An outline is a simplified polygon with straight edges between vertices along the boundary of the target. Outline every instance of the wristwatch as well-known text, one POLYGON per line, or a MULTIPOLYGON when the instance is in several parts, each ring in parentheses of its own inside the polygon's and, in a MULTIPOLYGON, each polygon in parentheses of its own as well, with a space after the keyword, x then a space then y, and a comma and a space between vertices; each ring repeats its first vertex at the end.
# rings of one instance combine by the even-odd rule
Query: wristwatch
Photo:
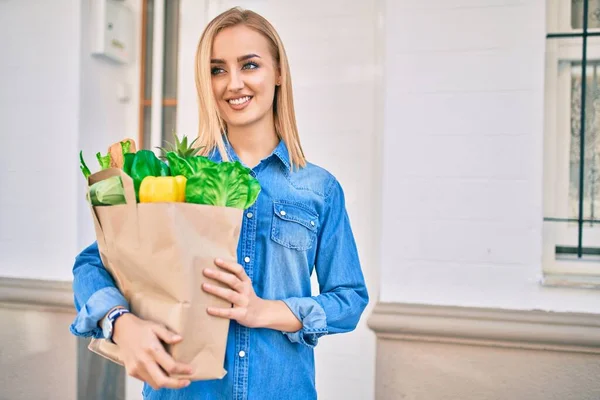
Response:
POLYGON ((129 310, 123 307, 118 307, 111 310, 102 321, 102 330, 104 338, 108 340, 109 342, 114 343, 112 339, 114 324, 117 319, 121 316, 125 314, 130 312, 129 310))

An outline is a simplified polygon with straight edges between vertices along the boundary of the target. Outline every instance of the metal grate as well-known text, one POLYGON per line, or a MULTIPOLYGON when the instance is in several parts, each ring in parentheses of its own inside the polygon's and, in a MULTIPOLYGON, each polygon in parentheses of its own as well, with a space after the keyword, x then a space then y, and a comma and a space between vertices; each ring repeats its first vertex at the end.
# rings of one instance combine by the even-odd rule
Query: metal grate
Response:
POLYGON ((584 190, 585 178, 584 174, 585 166, 585 142, 586 120, 585 116, 586 110, 586 86, 587 82, 586 75, 588 63, 587 56, 587 43, 588 37, 596 36, 600 36, 600 32, 588 32, 589 8, 589 0, 577 0, 583 8, 582 17, 582 28, 581 32, 558 33, 548 33, 546 39, 578 38, 582 38, 581 77, 581 93, 580 100, 581 104, 580 111, 580 127, 579 131, 580 145, 579 164, 578 215, 577 219, 561 218, 544 218, 545 221, 560 222, 576 222, 578 226, 578 238, 577 247, 565 246, 556 246, 556 254, 576 254, 579 259, 584 255, 596 255, 600 249, 594 248, 583 247, 583 232, 584 224, 600 222, 594 219, 584 219, 584 190))

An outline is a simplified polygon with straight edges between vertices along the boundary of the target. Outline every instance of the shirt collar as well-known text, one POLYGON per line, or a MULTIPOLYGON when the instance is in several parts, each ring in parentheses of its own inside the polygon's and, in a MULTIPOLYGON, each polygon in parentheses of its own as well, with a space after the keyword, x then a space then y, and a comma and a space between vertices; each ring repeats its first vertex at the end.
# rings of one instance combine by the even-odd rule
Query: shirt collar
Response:
POLYGON ((285 166, 288 170, 291 168, 290 165, 289 153, 286 145, 284 141, 282 140, 281 139, 278 145, 273 152, 280 160, 285 166))
MULTIPOLYGON (((291 168, 290 165, 289 153, 284 141, 280 140, 277 146, 270 155, 261 161, 264 161, 269 159, 275 155, 284 165, 288 170, 291 168)), ((228 156, 231 161, 237 161, 241 162, 235 151, 228 140, 224 135, 225 149, 228 156)), ((213 152, 213 157, 211 157, 214 161, 219 162, 223 160, 217 148, 213 152)))

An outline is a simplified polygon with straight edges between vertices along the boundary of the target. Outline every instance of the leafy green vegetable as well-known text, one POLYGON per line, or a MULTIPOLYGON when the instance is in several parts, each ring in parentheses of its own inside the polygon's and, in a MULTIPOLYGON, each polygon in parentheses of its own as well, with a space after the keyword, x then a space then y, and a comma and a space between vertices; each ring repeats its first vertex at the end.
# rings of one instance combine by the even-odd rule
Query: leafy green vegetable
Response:
POLYGON ((216 163, 205 157, 201 156, 197 156, 185 158, 174 152, 167 152, 166 157, 173 176, 182 175, 189 179, 192 176, 203 168, 209 166, 216 165, 216 163))
POLYGON ((258 180, 250 176, 250 179, 248 179, 248 195, 246 204, 244 208, 245 209, 246 209, 253 205, 257 199, 261 189, 260 182, 259 184, 258 180))
POLYGON ((120 142, 123 155, 127 154, 130 152, 131 146, 131 142, 127 140, 128 141, 124 141, 120 142))
POLYGON ((120 176, 113 176, 104 180, 97 182, 90 186, 89 199, 93 206, 126 204, 125 194, 123 184, 120 176))
POLYGON ((250 207, 256 200, 261 189, 257 180, 250 175, 250 170, 245 168, 241 163, 237 162, 222 162, 218 164, 209 165, 202 168, 196 173, 188 179, 186 187, 186 202, 244 209, 250 207))
POLYGON ((127 174, 131 176, 131 167, 135 158, 135 153, 126 153, 122 156, 124 156, 124 160, 123 171, 127 174))
POLYGON ((83 174, 86 179, 91 175, 91 172, 87 166, 84 160, 83 155, 81 150, 79 154, 80 158, 80 168, 83 174))
POLYGON ((108 154, 104 156, 103 157, 99 151, 96 155, 97 158, 99 163, 102 170, 109 168, 110 166, 111 159, 110 154, 108 154))
POLYGON ((170 176, 169 166, 158 158, 156 156, 151 150, 140 150, 135 153, 128 153, 124 155, 124 172, 128 174, 133 179, 136 196, 139 202, 139 190, 142 180, 147 176, 170 176))

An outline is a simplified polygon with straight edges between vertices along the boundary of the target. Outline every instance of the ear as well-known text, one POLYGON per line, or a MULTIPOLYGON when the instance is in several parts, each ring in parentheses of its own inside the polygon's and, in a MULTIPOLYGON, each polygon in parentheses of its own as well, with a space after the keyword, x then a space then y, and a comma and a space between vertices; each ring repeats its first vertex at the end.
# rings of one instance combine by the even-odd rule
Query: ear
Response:
POLYGON ((281 69, 279 66, 277 69, 276 86, 280 86, 281 84, 281 69))

